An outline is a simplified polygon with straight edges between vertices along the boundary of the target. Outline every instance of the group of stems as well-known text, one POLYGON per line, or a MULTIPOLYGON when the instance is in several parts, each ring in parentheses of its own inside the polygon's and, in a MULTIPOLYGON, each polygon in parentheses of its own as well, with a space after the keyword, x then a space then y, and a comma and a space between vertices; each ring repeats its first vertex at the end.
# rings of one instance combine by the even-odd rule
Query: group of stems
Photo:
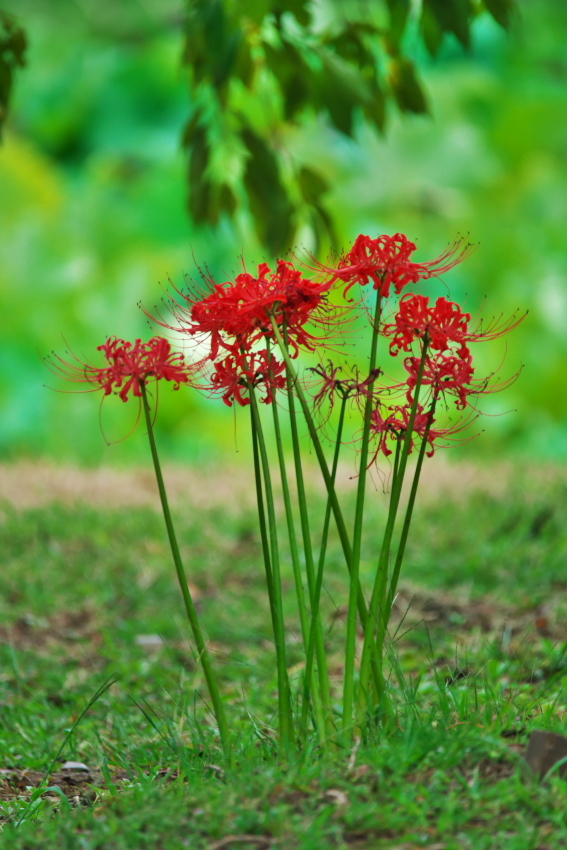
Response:
MULTIPOLYGON (((301 709, 295 720, 288 668, 278 534, 271 465, 253 380, 249 382, 252 442, 259 525, 276 658, 278 695, 278 729, 284 758, 306 737, 311 719, 323 751, 335 741, 347 745, 355 728, 364 728, 364 721, 387 703, 383 663, 387 628, 394 601, 436 402, 434 395, 425 432, 422 436, 418 457, 393 565, 393 541, 422 382, 428 349, 427 336, 422 341, 422 354, 406 433, 398 437, 386 526, 374 576, 370 601, 367 605, 360 579, 360 574, 371 419, 375 398, 372 380, 366 383, 357 489, 352 537, 348 532, 335 487, 348 393, 343 390, 332 465, 330 469, 307 398, 299 381, 287 343, 286 331, 270 316, 273 337, 286 364, 288 406, 303 555, 301 559, 277 403, 271 405, 277 455, 305 659, 301 693, 301 709), (334 519, 349 575, 349 595, 346 634, 343 693, 340 729, 336 725, 320 610, 320 604, 331 515, 334 519), (315 565, 295 402, 297 397, 327 490, 327 500, 318 558, 315 565), (357 632, 360 625, 364 635, 357 682, 356 676, 357 632)), ((156 478, 170 546, 186 612, 204 674, 225 756, 231 753, 231 736, 221 695, 185 573, 173 525, 154 436, 152 416, 145 383, 141 382, 142 401, 156 478)), ((378 294, 373 318, 369 363, 369 377, 377 374, 376 364, 381 315, 381 299, 378 294)))
MULTIPOLYGON (((325 541, 328 530, 327 517, 333 513, 349 574, 349 600, 347 620, 341 729, 341 739, 346 745, 355 727, 362 726, 365 718, 374 715, 377 708, 385 706, 387 697, 384 675, 384 654, 388 623, 393 605, 410 526, 436 400, 431 403, 427 428, 423 433, 404 519, 392 567, 393 541, 409 454, 412 448, 415 424, 429 343, 427 336, 422 340, 422 351, 413 401, 406 431, 398 437, 388 514, 380 553, 375 571, 370 604, 366 603, 360 580, 360 571, 371 416, 375 399, 371 381, 367 387, 364 407, 353 534, 350 540, 335 488, 336 467, 344 417, 344 402, 341 409, 332 473, 329 469, 308 401, 303 390, 276 320, 272 317, 271 322, 274 335, 286 364, 288 379, 288 397, 292 400, 294 393, 299 400, 328 493, 325 530, 325 541), (358 681, 356 675, 357 631, 360 623, 364 635, 358 681)), ((369 364, 369 376, 376 374, 377 348, 380 331, 381 299, 377 296, 373 320, 369 364)), ((324 552, 322 548, 317 580, 321 585, 324 568, 324 552)))
MULTIPOLYGON (((330 684, 319 605, 322 582, 321 556, 316 573, 314 559, 298 428, 292 389, 288 378, 288 395, 295 473, 307 589, 305 587, 286 463, 278 406, 272 403, 272 412, 277 454, 303 645, 306 651, 306 664, 303 678, 302 703, 297 734, 300 740, 306 738, 308 718, 312 717, 321 747, 325 750, 334 730, 332 715, 330 684), (314 658, 317 665, 314 671, 314 658)), ((262 534, 264 560, 274 635, 276 644, 276 660, 278 672, 278 710, 280 734, 284 750, 290 751, 294 745, 294 725, 291 719, 290 686, 287 674, 287 659, 279 565, 278 543, 270 464, 254 386, 249 385, 257 501, 262 534), (265 522, 267 509, 268 529, 265 522)), ((329 523, 327 519, 324 529, 321 550, 325 549, 329 523)))

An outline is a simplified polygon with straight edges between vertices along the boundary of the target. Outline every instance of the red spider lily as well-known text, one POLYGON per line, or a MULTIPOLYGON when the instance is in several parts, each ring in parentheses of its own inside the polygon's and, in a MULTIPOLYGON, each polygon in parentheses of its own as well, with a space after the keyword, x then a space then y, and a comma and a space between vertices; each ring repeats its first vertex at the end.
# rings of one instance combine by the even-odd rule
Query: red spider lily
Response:
POLYGON ((210 359, 215 361, 221 348, 237 356, 244 350, 249 352, 257 341, 274 338, 271 315, 280 327, 285 328, 292 348, 292 356, 297 356, 300 345, 313 351, 317 338, 305 329, 306 323, 311 320, 322 324, 326 321, 322 309, 332 281, 320 282, 303 276, 290 262, 279 260, 274 273, 265 262, 259 266, 257 276, 244 272, 238 275, 234 281, 220 284, 211 283, 213 291, 204 298, 182 293, 184 304, 172 303, 171 308, 179 324, 176 328, 158 319, 158 324, 193 335, 202 335, 210 340, 210 359))
POLYGON ((372 411, 370 428, 371 434, 378 437, 378 445, 370 464, 374 463, 379 453, 382 452, 386 457, 392 454, 393 450, 388 447, 388 439, 398 439, 403 426, 402 422, 396 415, 397 408, 388 408, 388 410, 394 410, 384 417, 379 406, 372 411))
POLYGON ((357 367, 352 369, 353 377, 349 378, 338 378, 337 375, 341 372, 341 367, 334 367, 330 360, 328 366, 328 371, 322 366, 310 368, 311 372, 322 378, 323 383, 313 399, 314 409, 320 410, 324 401, 328 402, 329 406, 325 421, 328 419, 334 406, 335 398, 337 393, 343 398, 359 398, 368 396, 376 380, 382 374, 380 369, 374 369, 366 379, 360 379, 357 367))
MULTIPOLYGON (((371 423, 371 433, 379 439, 371 464, 375 462, 380 453, 387 457, 394 451, 389 447, 388 442, 397 442, 405 438, 408 429, 411 412, 411 405, 395 406, 387 408, 389 414, 384 417, 379 407, 372 412, 371 423)), ((413 426, 412 433, 426 440, 431 449, 425 453, 427 457, 432 457, 437 448, 446 448, 450 443, 459 444, 468 440, 452 440, 453 435, 462 431, 470 425, 477 415, 470 416, 465 419, 447 427, 434 427, 436 421, 431 407, 427 412, 422 405, 418 404, 413 426), (440 440, 449 440, 449 444, 441 445, 440 440)), ((415 441, 412 436, 410 443, 409 454, 414 450, 415 441)))
POLYGON ((132 343, 111 336, 105 343, 96 349, 104 353, 108 366, 100 367, 82 361, 74 355, 71 362, 54 355, 50 363, 52 370, 69 380, 89 384, 95 389, 103 389, 105 397, 116 391, 123 402, 128 401, 130 392, 135 397, 142 397, 141 386, 150 378, 172 382, 176 391, 181 384, 189 384, 194 369, 185 362, 183 354, 172 352, 170 342, 162 337, 154 337, 148 343, 138 339, 132 343))
POLYGON ((423 263, 416 263, 410 259, 417 246, 403 234, 398 233, 393 236, 382 235, 374 239, 362 234, 358 236, 352 248, 340 261, 337 268, 326 267, 325 271, 332 276, 332 280, 338 279, 346 283, 345 294, 357 283, 365 285, 371 281, 382 298, 388 298, 393 287, 398 295, 409 284, 441 275, 465 259, 474 248, 469 244, 463 245, 462 240, 454 242, 436 259, 423 263))
MULTIPOLYGON (((411 405, 404 406, 392 406, 388 408, 389 413, 385 419, 379 407, 372 411, 370 428, 372 434, 379 436, 378 445, 371 463, 376 460, 377 455, 381 452, 386 456, 392 455, 392 450, 388 446, 388 440, 398 441, 404 439, 408 430, 411 413, 411 405)), ((441 432, 434 432, 431 427, 435 421, 431 411, 425 412, 423 406, 418 404, 413 425, 412 432, 424 438, 428 429, 427 440, 432 449, 426 455, 431 458, 435 452, 433 444, 436 434, 441 432)), ((410 441, 409 453, 413 452, 414 442, 413 436, 410 441)))
MULTIPOLYGON (((486 389, 487 382, 473 382, 474 369, 470 355, 466 360, 453 355, 438 354, 432 357, 426 357, 422 380, 422 385, 431 387, 432 395, 436 400, 441 394, 448 393, 457 397, 456 407, 461 410, 467 406, 467 397, 472 394, 478 394, 486 389)), ((407 381, 408 388, 407 396, 408 402, 413 403, 413 392, 417 382, 421 361, 421 357, 409 357, 404 360, 404 365, 409 374, 407 381)))
POLYGON ((460 347, 456 355, 462 359, 469 359, 470 351, 466 343, 478 336, 469 332, 468 324, 471 317, 469 313, 464 313, 458 304, 443 297, 438 298, 434 306, 429 306, 429 297, 420 295, 406 294, 401 299, 394 323, 386 325, 382 329, 385 336, 393 336, 390 346, 390 353, 396 355, 400 349, 409 352, 415 339, 428 337, 430 349, 441 351, 447 350, 451 342, 459 343, 460 347))
POLYGON ((340 366, 336 366, 329 360, 327 372, 323 366, 315 367, 311 367, 310 371, 322 378, 323 382, 321 387, 313 398, 314 409, 319 410, 326 399, 329 403, 329 415, 333 408, 337 392, 342 395, 342 380, 336 376, 342 371, 340 366))
POLYGON ((234 400, 241 406, 250 405, 249 388, 259 386, 266 392, 261 401, 267 404, 274 402, 276 389, 284 389, 286 385, 285 370, 285 363, 277 361, 267 350, 252 352, 238 355, 230 354, 214 363, 214 371, 210 379, 213 389, 213 393, 222 392, 223 402, 231 408, 234 400))
POLYGON ((427 336, 430 348, 439 351, 444 351, 450 348, 451 342, 460 345, 457 356, 465 360, 471 358, 468 343, 495 339, 516 327, 526 317, 513 315, 508 320, 496 319, 484 326, 479 320, 475 330, 469 328, 471 315, 462 311, 459 305, 442 297, 438 298, 434 306, 429 306, 429 297, 420 295, 406 294, 401 298, 398 311, 394 323, 385 325, 382 330, 384 335, 392 337, 390 352, 395 356, 399 350, 410 351, 414 340, 419 338, 423 339, 427 336))

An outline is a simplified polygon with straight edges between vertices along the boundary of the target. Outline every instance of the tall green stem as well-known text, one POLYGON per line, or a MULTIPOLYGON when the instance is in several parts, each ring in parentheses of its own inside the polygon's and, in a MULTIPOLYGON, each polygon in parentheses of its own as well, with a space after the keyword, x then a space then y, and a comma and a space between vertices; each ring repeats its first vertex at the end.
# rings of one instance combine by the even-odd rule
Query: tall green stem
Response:
POLYGON ((396 440, 396 446, 394 460, 394 466, 392 476, 392 484, 390 496, 390 505, 392 502, 392 496, 394 488, 394 483, 396 480, 398 474, 400 457, 402 443, 401 440, 396 440))
POLYGON ((157 483, 165 522, 172 554, 187 616, 195 641, 211 699, 225 756, 230 754, 231 742, 222 701, 210 659, 189 587, 181 558, 172 520, 154 434, 151 412, 147 396, 145 384, 140 382, 146 424, 157 483))
MULTIPOLYGON (((383 639, 376 646, 374 640, 374 632, 377 627, 384 637, 387 628, 385 602, 391 542, 399 505, 408 457, 411 447, 413 428, 418 407, 419 396, 426 362, 428 343, 427 338, 423 344, 422 352, 414 394, 414 398, 408 422, 407 430, 400 455, 398 471, 393 481, 388 517, 374 583, 365 631, 360 677, 359 694, 359 705, 363 708, 368 696, 368 688, 370 660, 377 655, 381 670, 383 662, 383 639), (381 617, 382 623, 378 622, 381 617)), ((383 695, 383 679, 376 694, 379 702, 383 695)))
MULTIPOLYGON (((323 578, 331 514, 331 502, 328 496, 325 514, 314 593, 312 601, 312 616, 311 629, 306 663, 305 680, 308 688, 311 678, 315 648, 315 641, 317 633, 316 628, 320 627, 319 609, 323 578)), ((342 399, 337 430, 331 477, 334 485, 338 466, 346 408, 347 399, 345 395, 342 399)))
MULTIPOLYGON (((308 644, 315 638, 317 661, 317 669, 322 706, 324 713, 325 728, 327 736, 332 735, 330 686, 323 632, 318 609, 318 600, 315 604, 316 588, 316 579, 304 479, 294 394, 293 382, 288 372, 286 377, 290 424, 291 428, 297 491, 304 551, 306 572, 311 610, 311 620, 309 632, 309 641, 304 645, 308 654, 308 644)), ((305 712, 311 691, 312 665, 306 665, 304 684, 305 698, 302 713, 302 723, 305 723, 305 712)))
MULTIPOLYGON (((289 487, 278 410, 275 399, 271 406, 272 410, 277 449, 288 534, 298 607, 303 644, 306 652, 308 647, 309 635, 309 626, 299 554, 289 487)), ((316 690, 311 693, 316 721, 317 731, 322 744, 325 740, 325 726, 320 697, 316 690)))
POLYGON ((262 474, 258 444, 258 439, 252 405, 250 405, 252 438, 253 444, 253 454, 258 515, 260 530, 262 550, 266 576, 266 582, 270 607, 272 623, 272 628, 275 635, 276 629, 277 613, 275 608, 274 597, 273 581, 270 556, 270 549, 266 523, 264 500, 263 495, 262 474))
POLYGON ((257 437, 265 489, 270 541, 271 569, 273 600, 273 611, 275 615, 274 633, 278 684, 278 714, 280 739, 285 752, 289 754, 293 745, 293 722, 291 706, 291 697, 287 672, 284 619, 277 531, 275 510, 269 463, 254 387, 250 385, 249 390, 254 427, 257 437))
MULTIPOLYGON (((351 728, 354 697, 354 677, 357 623, 357 607, 364 507, 371 418, 373 402, 372 385, 369 385, 365 403, 361 445, 352 550, 346 642, 342 724, 343 732, 351 728)), ((372 331, 369 371, 370 379, 376 367, 377 346, 381 311, 381 297, 377 292, 374 320, 372 331)))

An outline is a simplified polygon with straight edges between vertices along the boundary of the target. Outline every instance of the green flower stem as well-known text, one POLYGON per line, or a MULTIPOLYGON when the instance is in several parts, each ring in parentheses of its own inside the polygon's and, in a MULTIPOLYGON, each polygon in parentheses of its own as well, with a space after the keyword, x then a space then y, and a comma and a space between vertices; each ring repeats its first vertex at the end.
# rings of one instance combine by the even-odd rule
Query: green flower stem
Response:
MULTIPOLYGON (((352 550, 343 516, 326 460, 308 404, 294 369, 292 361, 286 348, 279 329, 273 317, 270 316, 272 327, 283 357, 295 391, 300 402, 323 477, 325 482, 343 551, 349 573, 351 568, 352 550)), ((368 613, 363 592, 359 581, 358 586, 358 604, 359 616, 363 627, 367 625, 368 613)), ((379 671, 376 659, 372 658, 371 664, 374 677, 378 683, 379 671)))
MULTIPOLYGON (((281 480, 290 549, 300 621, 303 644, 306 653, 309 639, 309 624, 302 576, 290 493, 277 405, 274 400, 271 406, 272 410, 276 443, 281 480)), ((312 689, 311 694, 317 730, 321 743, 325 741, 325 726, 320 697, 316 689, 312 689)), ((300 731, 304 733, 304 728, 300 731)))
MULTIPOLYGON (((370 659, 377 656, 381 672, 383 668, 383 642, 388 624, 386 618, 385 601, 391 544, 411 443, 413 429, 426 360, 428 345, 427 338, 423 346, 416 385, 414 389, 414 398, 408 422, 408 427, 400 454, 398 471, 393 481, 389 512, 371 598, 365 632, 360 674, 359 697, 359 708, 363 711, 368 703, 368 688, 370 659), (377 627, 381 638, 375 644, 374 631, 377 627)), ((384 693, 383 675, 376 693, 376 698, 379 703, 384 693)))
POLYGON ((287 672, 284 620, 278 543, 275 510, 269 463, 254 387, 250 385, 249 392, 263 475, 267 507, 270 542, 273 607, 275 615, 274 638, 275 642, 278 686, 278 715, 280 739, 285 753, 289 755, 293 746, 294 733, 291 705, 291 696, 287 672))
POLYGON ((271 566, 269 541, 267 531, 265 511, 262 482, 262 476, 258 444, 258 439, 252 405, 250 405, 252 438, 256 493, 259 523, 263 556, 272 622, 272 628, 275 635, 276 631, 276 625, 277 615, 275 607, 272 571, 271 566))
MULTIPOLYGON (((303 471, 293 385, 290 375, 286 373, 288 402, 298 499, 307 578, 311 610, 311 620, 309 632, 309 641, 305 644, 306 652, 313 638, 315 639, 319 685, 325 720, 326 737, 332 735, 330 682, 329 678, 323 631, 319 613, 319 599, 316 601, 316 579, 303 471)), ((304 709, 306 708, 311 690, 312 664, 305 669, 304 686, 305 694, 304 709)), ((304 711, 302 711, 302 720, 304 720, 304 711)))
POLYGON ((178 580, 184 603, 187 616, 195 641, 211 699, 225 756, 230 756, 231 742, 223 704, 196 611, 181 558, 172 520, 154 434, 150 407, 144 382, 140 381, 145 418, 157 483, 165 522, 178 580))
MULTIPOLYGON (((352 718, 354 698, 354 681, 357 625, 357 605, 363 521, 368 458, 368 451, 373 398, 372 388, 369 387, 364 410, 363 428, 360 455, 357 494, 353 537, 346 639, 342 726, 343 732, 352 728, 352 718)), ((372 328, 371 348, 369 366, 369 374, 371 377, 376 367, 378 335, 381 313, 381 296, 377 293, 374 321, 372 328)))
POLYGON ((391 611, 393 605, 409 532, 423 463, 427 446, 427 441, 431 427, 433 418, 435 411, 437 399, 434 397, 429 413, 429 420, 421 442, 419 453, 403 525, 397 554, 388 591, 388 595, 386 605, 386 623, 389 619, 391 611))
POLYGON ((390 505, 392 502, 393 486, 398 474, 400 457, 402 441, 397 439, 394 460, 394 466, 392 476, 392 486, 390 494, 390 505))
MULTIPOLYGON (((315 650, 315 644, 316 630, 313 623, 320 623, 319 609, 327 545, 331 514, 331 502, 328 496, 325 514, 314 593, 312 601, 312 619, 306 663, 305 678, 308 687, 310 682, 315 650)), ((341 403, 331 475, 332 482, 334 486, 337 473, 346 408, 347 397, 344 396, 341 403)), ((307 703, 305 702, 303 708, 307 709, 307 703)))

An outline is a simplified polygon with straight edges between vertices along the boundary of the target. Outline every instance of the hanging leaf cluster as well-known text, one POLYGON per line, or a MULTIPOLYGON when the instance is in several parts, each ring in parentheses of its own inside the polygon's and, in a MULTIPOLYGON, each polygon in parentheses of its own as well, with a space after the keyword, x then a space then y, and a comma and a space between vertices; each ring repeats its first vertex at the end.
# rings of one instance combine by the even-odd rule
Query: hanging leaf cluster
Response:
POLYGON ((27 44, 25 32, 21 27, 17 25, 13 18, 5 12, 0 9, 0 139, 7 115, 13 82, 14 69, 25 66, 25 53, 27 44))
POLYGON ((260 241, 273 253, 287 249, 300 225, 309 223, 318 239, 333 236, 333 223, 324 200, 330 186, 324 174, 314 166, 300 163, 291 158, 289 142, 294 129, 308 118, 324 119, 339 132, 351 138, 360 119, 383 133, 391 103, 404 113, 428 113, 428 101, 407 44, 422 41, 431 56, 436 56, 446 36, 453 34, 465 49, 471 46, 471 24, 478 13, 487 12, 504 27, 509 26, 514 0, 402 0, 377 0, 368 4, 351 0, 252 0, 187 0, 184 61, 189 71, 193 111, 184 131, 183 143, 188 155, 188 206, 195 223, 216 225, 223 216, 233 216, 242 209, 251 215, 260 241))

